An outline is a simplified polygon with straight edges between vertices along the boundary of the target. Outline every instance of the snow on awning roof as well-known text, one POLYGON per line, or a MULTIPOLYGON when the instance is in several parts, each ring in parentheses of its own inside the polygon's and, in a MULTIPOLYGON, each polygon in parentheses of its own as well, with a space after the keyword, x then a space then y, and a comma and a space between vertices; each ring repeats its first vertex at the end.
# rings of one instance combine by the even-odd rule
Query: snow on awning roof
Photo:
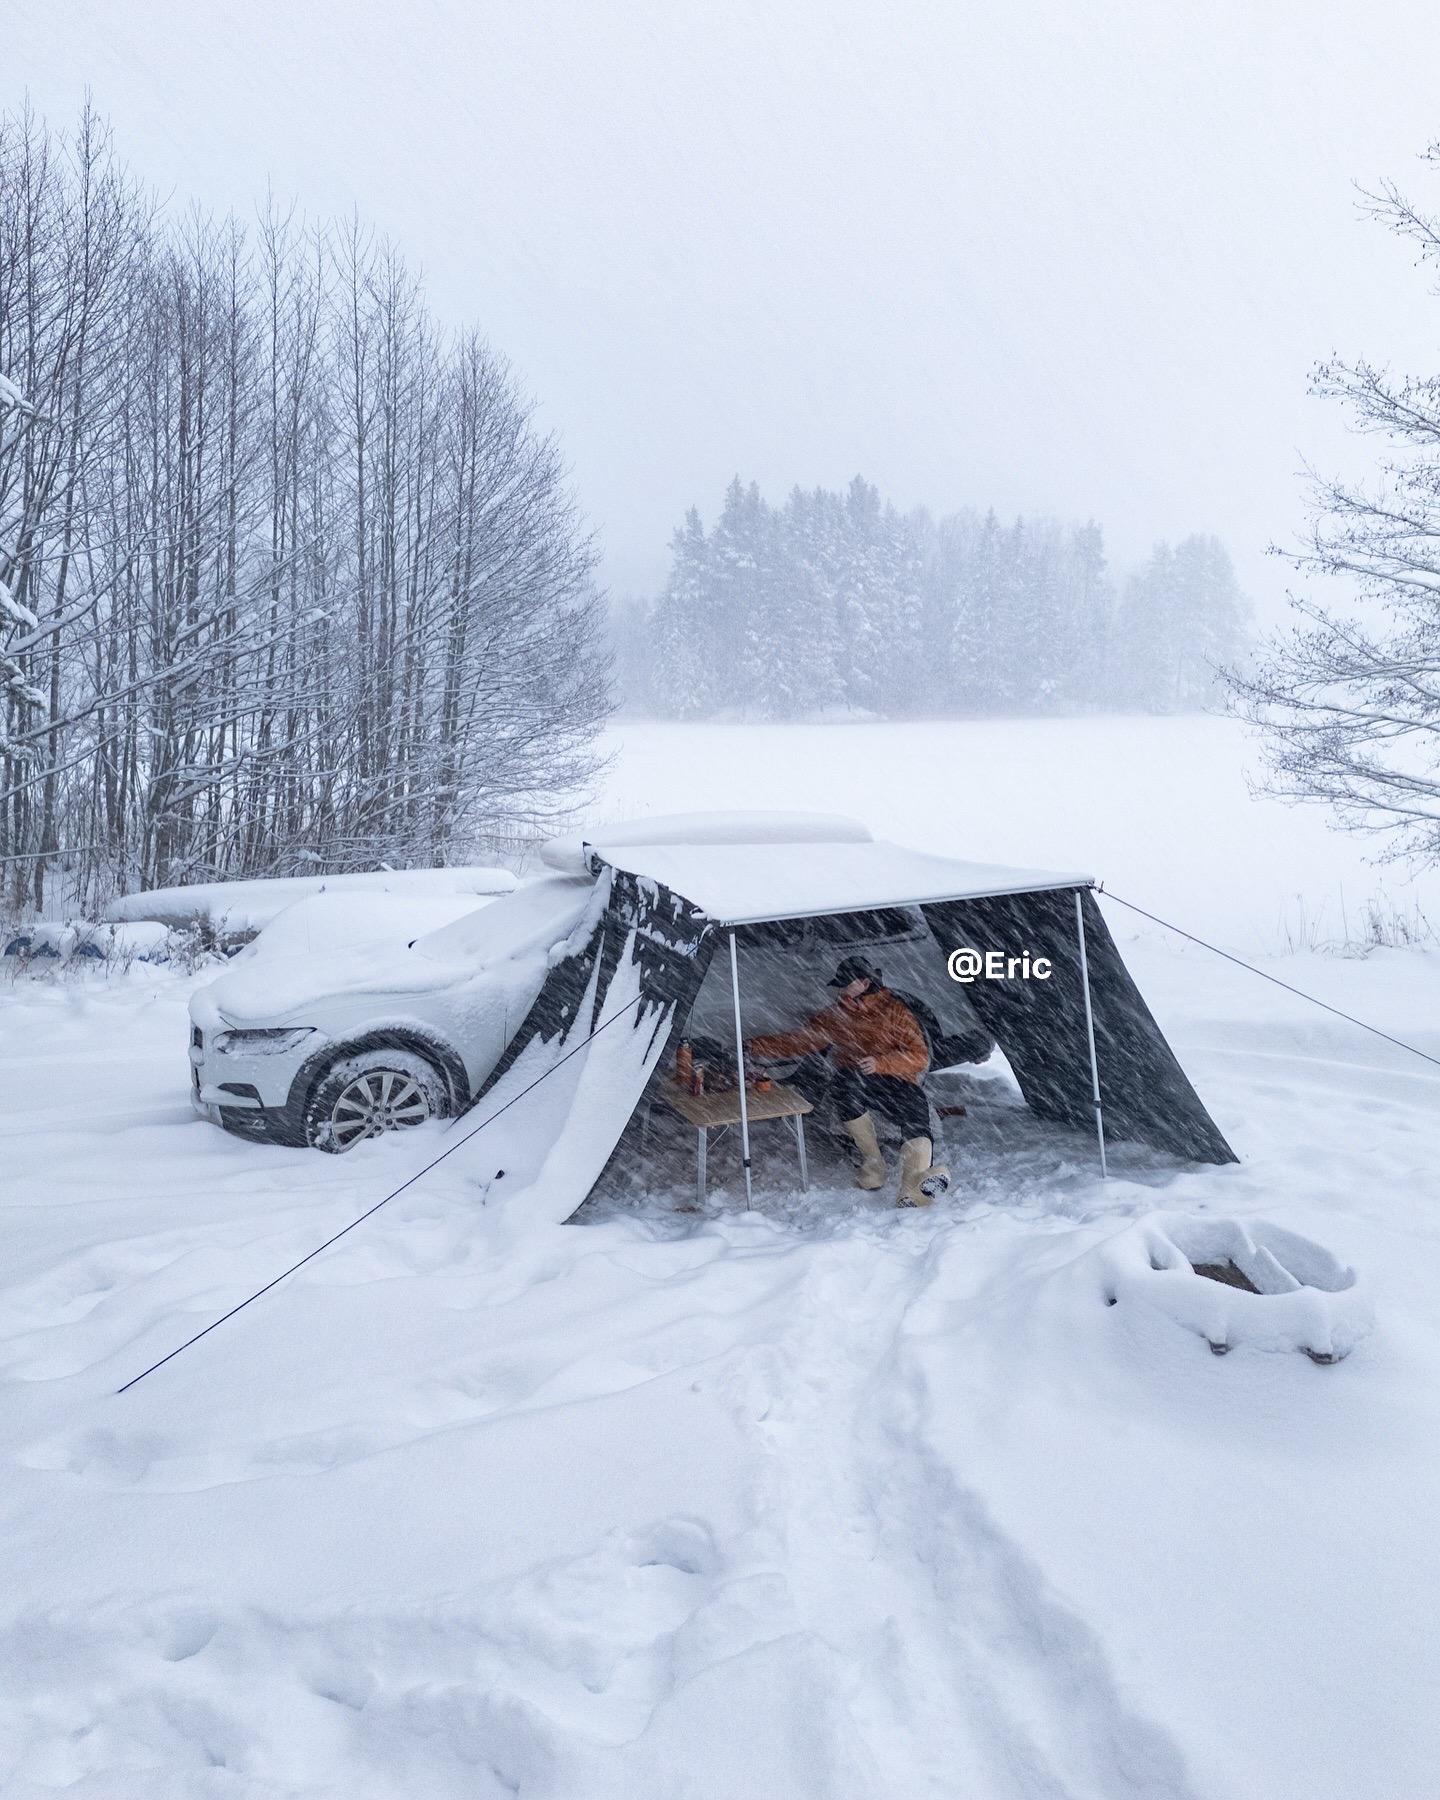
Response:
POLYGON ((938 901, 1092 886, 1094 877, 967 862, 939 857, 880 841, 874 842, 813 843, 683 844, 596 847, 598 854, 615 867, 657 880, 694 903, 719 924, 737 925, 938 901))
POLYGON ((872 841, 872 833, 863 823, 843 815, 771 810, 767 811, 721 811, 641 817, 630 821, 597 827, 548 841, 539 852, 546 866, 568 874, 588 873, 590 851, 597 851, 610 862, 609 849, 664 845, 746 845, 770 843, 847 843, 872 841))

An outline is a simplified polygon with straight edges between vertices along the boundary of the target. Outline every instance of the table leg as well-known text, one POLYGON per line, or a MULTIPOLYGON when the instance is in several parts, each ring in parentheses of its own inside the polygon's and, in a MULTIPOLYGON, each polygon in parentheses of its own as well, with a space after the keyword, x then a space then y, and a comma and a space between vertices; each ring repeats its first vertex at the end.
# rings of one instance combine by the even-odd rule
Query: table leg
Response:
POLYGON ((707 1184, 707 1164, 708 1132, 706 1127, 701 1126, 697 1128, 697 1203, 703 1206, 706 1200, 707 1184))
POLYGON ((808 1192, 808 1177, 807 1154, 803 1118, 802 1114, 797 1113, 792 1116, 797 1145, 802 1191, 808 1192))

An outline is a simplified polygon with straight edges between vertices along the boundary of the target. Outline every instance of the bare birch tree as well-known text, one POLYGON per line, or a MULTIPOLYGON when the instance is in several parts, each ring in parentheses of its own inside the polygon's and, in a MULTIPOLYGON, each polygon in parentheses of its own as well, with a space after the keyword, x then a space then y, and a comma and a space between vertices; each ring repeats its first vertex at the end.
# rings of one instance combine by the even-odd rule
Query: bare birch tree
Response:
POLYGON ((400 254, 358 224, 310 226, 271 202, 253 229, 196 214, 167 221, 117 163, 105 132, 88 113, 66 138, 26 115, 0 125, 0 854, 12 906, 44 906, 47 872, 60 858, 91 901, 108 886, 451 860, 555 817, 594 771, 591 743, 610 706, 592 542, 568 493, 562 461, 501 358, 476 334, 446 335, 400 254))
MULTIPOLYGON (((1314 390, 1343 404, 1356 429, 1379 437, 1387 447, 1368 485, 1316 478, 1311 534, 1294 561, 1301 572, 1337 582, 1342 598, 1330 608, 1306 595, 1291 598, 1299 624, 1268 641, 1251 675, 1230 677, 1238 711, 1265 728, 1271 789, 1292 798, 1329 803, 1345 826, 1382 835, 1386 857, 1440 862, 1440 373, 1410 378, 1364 359, 1326 362, 1317 371, 1314 390)), ((1393 184, 1363 196, 1366 212, 1414 246, 1421 266, 1440 268, 1440 219, 1415 208, 1393 184)), ((1440 167, 1439 144, 1426 154, 1431 167, 1440 167)))

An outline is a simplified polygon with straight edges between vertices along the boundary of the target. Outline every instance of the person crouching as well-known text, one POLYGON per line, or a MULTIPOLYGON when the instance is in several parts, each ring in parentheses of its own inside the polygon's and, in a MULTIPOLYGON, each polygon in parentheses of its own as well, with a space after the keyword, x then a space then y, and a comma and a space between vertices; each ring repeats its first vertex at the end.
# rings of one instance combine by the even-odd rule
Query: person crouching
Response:
POLYGON ((838 1000, 794 1031, 756 1036, 745 1043, 745 1055, 763 1061, 832 1053, 834 1066, 829 1091, 835 1110, 860 1156, 855 1185, 871 1192, 885 1185, 886 1169, 875 1129, 875 1114, 893 1123, 902 1136, 901 1175, 897 1204, 923 1208, 949 1184, 945 1170, 934 1168, 929 1106, 920 1084, 929 1066, 929 1051, 924 1033, 912 1010, 882 983, 880 970, 856 955, 841 960, 829 985, 840 990, 838 1000))

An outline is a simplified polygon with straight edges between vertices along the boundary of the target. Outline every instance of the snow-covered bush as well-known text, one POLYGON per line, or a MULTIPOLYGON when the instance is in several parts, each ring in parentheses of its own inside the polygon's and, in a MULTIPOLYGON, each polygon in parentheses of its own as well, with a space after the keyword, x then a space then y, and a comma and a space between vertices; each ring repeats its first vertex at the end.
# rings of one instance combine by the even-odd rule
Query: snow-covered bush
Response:
POLYGON ((138 962, 188 968, 198 966, 187 934, 153 922, 126 924, 82 920, 38 921, 0 920, 0 967, 9 978, 90 972, 120 973, 138 962))

